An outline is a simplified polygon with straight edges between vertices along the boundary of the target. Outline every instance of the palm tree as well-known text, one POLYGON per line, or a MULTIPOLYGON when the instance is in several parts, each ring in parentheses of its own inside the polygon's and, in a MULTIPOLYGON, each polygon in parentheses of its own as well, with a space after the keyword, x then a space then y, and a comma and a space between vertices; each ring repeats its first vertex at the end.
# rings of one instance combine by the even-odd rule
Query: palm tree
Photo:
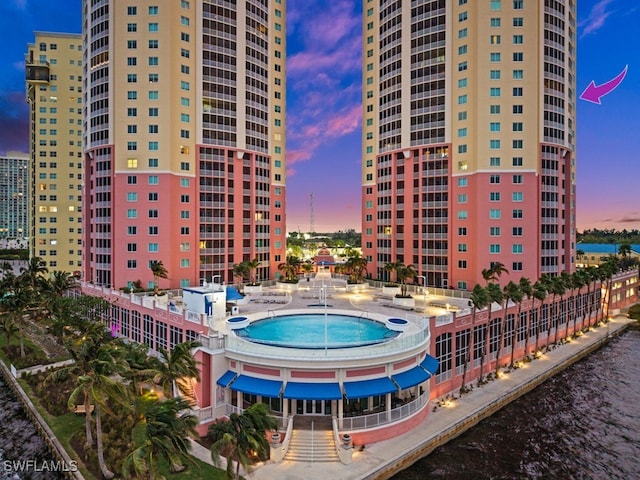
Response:
POLYGON ((192 354, 192 350, 200 346, 199 342, 190 340, 176 345, 170 352, 161 347, 158 350, 159 357, 156 363, 156 368, 158 372, 155 379, 156 383, 162 386, 163 392, 166 397, 171 397, 176 396, 179 392, 184 394, 183 387, 176 384, 178 379, 185 378, 194 378, 200 382, 200 371, 198 367, 199 363, 195 359, 192 354))
MULTIPOLYGON (((530 280, 526 277, 522 277, 519 282, 520 291, 522 292, 523 297, 526 296, 526 299, 529 300, 533 297, 533 288, 530 280)), ((532 319, 533 309, 533 305, 532 305, 526 317, 525 333, 523 354, 525 357, 528 353, 528 347, 530 332, 530 320, 532 319)), ((512 350, 511 366, 513 366, 514 360, 514 351, 512 350)), ((521 300, 519 308, 523 305, 521 300)), ((520 317, 520 314, 517 316, 520 317)))
POLYGON ((247 268, 249 269, 250 280, 251 284, 255 285, 256 283, 256 278, 255 273, 261 262, 256 258, 252 259, 254 260, 246 261, 247 268))
POLYGON ((508 273, 508 271, 504 265, 500 262, 492 262, 492 263, 489 269, 482 269, 482 275, 487 284, 493 282, 497 282, 503 273, 508 273))
POLYGON ((550 277, 550 286, 549 291, 552 295, 551 308, 551 318, 548 324, 546 350, 550 351, 550 336, 551 330, 555 325, 555 338, 554 343, 557 343, 557 337, 559 326, 559 305, 556 304, 556 297, 564 295, 566 290, 564 285, 563 278, 559 276, 550 277))
POLYGON ((532 311, 535 311, 535 300, 540 300, 540 314, 537 319, 536 326, 536 335, 535 352, 539 352, 539 341, 542 319, 542 307, 545 300, 547 296, 548 288, 547 282, 544 279, 544 274, 543 277, 535 282, 533 286, 533 300, 532 311))
POLYGON ((397 262, 389 262, 383 267, 384 271, 389 273, 389 283, 394 283, 393 280, 393 275, 392 277, 393 272, 397 272, 399 268, 400 268, 404 266, 402 262, 395 261, 397 262))
MULTIPOLYGON (((603 277, 606 282, 606 316, 608 322, 608 315, 609 317, 611 299, 612 279, 615 274, 619 271, 620 267, 620 263, 617 257, 612 257, 607 260, 604 265, 600 267, 603 271, 603 277)), ((605 319, 604 304, 602 308, 603 309, 602 318, 605 319)))
POLYGON ((161 260, 160 260, 150 262, 150 268, 152 272, 153 276, 154 288, 154 294, 158 296, 159 290, 159 278, 166 279, 168 278, 168 272, 166 268, 161 260))
MULTIPOLYGON (((71 410, 75 407, 78 396, 82 393, 85 412, 90 412, 91 406, 91 393, 94 371, 104 348, 111 338, 103 325, 99 323, 89 323, 83 331, 76 334, 66 342, 73 363, 55 371, 46 378, 44 382, 53 381, 61 381, 69 377, 74 377, 78 380, 76 387, 70 395, 68 404, 71 410)), ((87 413, 85 424, 86 439, 89 446, 93 446, 94 442, 91 427, 91 416, 87 413)))
POLYGON ((418 273, 413 265, 406 265, 406 266, 400 263, 396 270, 397 277, 401 284, 401 290, 400 297, 407 297, 407 287, 406 280, 413 279, 417 276, 417 272, 418 273))
MULTIPOLYGON (((571 274, 569 284, 572 291, 571 297, 573 306, 573 333, 575 334, 576 330, 578 314, 578 299, 581 290, 584 286, 586 282, 586 276, 585 272, 581 270, 577 270, 571 274)), ((568 337, 569 325, 569 319, 567 319, 565 337, 568 337)))
POLYGON ((196 434, 195 429, 198 422, 194 415, 187 413, 189 406, 188 402, 179 397, 160 400, 155 392, 149 392, 136 399, 135 404, 136 423, 132 431, 133 450, 125 457, 122 468, 122 473, 125 478, 131 478, 132 472, 137 479, 154 480, 158 474, 159 462, 163 459, 168 460, 174 472, 182 470, 184 461, 193 462, 188 454, 191 448, 189 437, 196 434))
POLYGON ((48 272, 48 268, 46 266, 46 262, 42 258, 38 257, 31 257, 28 262, 27 267, 21 269, 21 273, 20 275, 25 277, 28 281, 29 285, 34 289, 45 282, 45 276, 48 272))
POLYGON ((293 282, 297 281, 297 276, 298 270, 302 264, 300 258, 290 255, 286 257, 285 262, 279 264, 278 268, 284 275, 286 282, 293 282))
POLYGON ((252 455, 256 455, 259 459, 264 460, 268 459, 269 446, 264 431, 276 428, 277 422, 268 415, 268 406, 264 404, 253 404, 241 414, 232 413, 227 420, 219 420, 209 426, 208 435, 214 441, 211 449, 212 459, 217 466, 220 462, 220 457, 224 455, 227 459, 227 478, 239 479, 241 467, 248 471, 253 461, 252 455))
POLYGON ((0 321, 0 332, 5 335, 6 341, 6 345, 9 346, 14 335, 19 334, 19 328, 11 316, 7 315, 0 321))
POLYGON ((487 326, 485 334, 485 342, 481 357, 480 368, 480 372, 478 380, 478 387, 484 382, 483 369, 485 357, 489 357, 489 351, 490 335, 492 311, 492 304, 495 302, 499 304, 501 303, 503 296, 502 291, 497 283, 489 282, 486 287, 488 298, 488 308, 489 306, 488 315, 487 326))
POLYGON ((587 297, 588 309, 583 309, 583 317, 581 326, 581 330, 585 331, 585 319, 590 327, 591 321, 591 317, 593 310, 593 302, 591 298, 592 294, 591 289, 592 284, 594 287, 594 293, 595 291, 595 285, 599 278, 597 269, 593 266, 590 266, 583 270, 585 275, 585 279, 587 286, 587 297))
MULTIPOLYGON (((509 363, 509 367, 513 368, 513 361, 515 356, 516 344, 518 341, 518 335, 520 328, 520 316, 522 312, 522 301, 524 300, 524 296, 529 294, 527 292, 531 290, 531 283, 528 278, 521 277, 519 282, 515 284, 515 288, 510 289, 509 296, 518 306, 518 312, 513 323, 513 331, 511 335, 511 359, 509 363)), ((527 324, 525 328, 530 328, 527 324)))
POLYGON ((489 299, 486 289, 476 283, 470 295, 470 303, 472 307, 472 321, 467 351, 463 369, 462 380, 460 390, 460 394, 465 393, 465 382, 468 365, 476 359, 471 355, 474 347, 475 321, 477 311, 485 307, 488 303, 489 299))
MULTIPOLYGON (((518 286, 514 281, 510 281, 502 290, 502 316, 500 330, 500 336, 497 348, 496 358, 495 373, 496 377, 498 375, 500 363, 500 357, 505 334, 509 301, 513 299, 513 297, 518 295, 518 286)), ((512 341, 512 351, 514 350, 514 344, 512 341)), ((515 332, 515 325, 512 327, 514 328, 513 333, 515 332)), ((513 334, 512 335, 512 339, 513 341, 513 334)))
POLYGON ((21 358, 25 358, 26 354, 24 346, 24 339, 25 335, 24 330, 29 316, 28 312, 33 304, 34 300, 33 298, 34 294, 30 286, 27 277, 21 276, 14 276, 10 279, 12 283, 9 291, 5 293, 0 302, 0 306, 3 312, 9 315, 12 320, 17 323, 20 343, 20 352, 21 358))
POLYGON ((348 283, 354 284, 356 283, 360 283, 364 280, 364 276, 368 262, 364 257, 358 255, 349 257, 345 263, 345 267, 349 272, 349 276, 348 283))
POLYGON ((57 297, 61 297, 69 290, 77 286, 76 280, 70 273, 56 270, 52 272, 52 276, 48 282, 48 289, 51 294, 57 297))

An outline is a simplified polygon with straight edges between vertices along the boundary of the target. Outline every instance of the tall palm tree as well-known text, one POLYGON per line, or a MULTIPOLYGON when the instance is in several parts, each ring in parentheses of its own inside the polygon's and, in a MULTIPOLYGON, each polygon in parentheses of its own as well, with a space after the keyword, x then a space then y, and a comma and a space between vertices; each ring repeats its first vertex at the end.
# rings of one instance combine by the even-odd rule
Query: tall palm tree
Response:
POLYGON ((179 393, 185 393, 177 383, 177 379, 186 378, 200 380, 200 371, 198 367, 199 363, 195 359, 192 354, 192 350, 200 346, 199 342, 190 340, 178 344, 169 352, 162 347, 158 348, 159 357, 156 363, 156 368, 158 372, 155 379, 156 383, 162 386, 163 392, 166 397, 171 397, 175 396, 179 393))
POLYGON ((191 448, 189 437, 196 434, 195 429, 198 422, 194 415, 187 413, 189 405, 185 400, 179 397, 160 400, 155 392, 149 392, 135 399, 135 411, 136 423, 132 431, 132 438, 133 450, 125 457, 122 468, 122 473, 125 478, 131 478, 133 473, 138 480, 153 480, 158 476, 159 462, 164 459, 168 461, 175 472, 184 469, 183 462, 193 462, 188 454, 191 448))
POLYGON ((383 269, 384 271, 389 273, 389 283, 394 283, 393 276, 393 272, 397 272, 397 271, 400 267, 404 266, 402 262, 401 262, 395 261, 397 262, 390 262, 386 263, 383 269))
MULTIPOLYGON (((489 282, 486 287, 488 298, 488 315, 487 326, 485 336, 485 342, 481 357, 480 368, 480 372, 478 380, 478 385, 480 385, 484 382, 483 369, 485 358, 490 358, 489 353, 490 334, 492 313, 492 306, 494 302, 500 304, 503 297, 502 291, 497 283, 489 282)), ((489 359, 488 363, 490 363, 489 359)))
POLYGON ((583 309, 583 317, 581 325, 581 330, 585 331, 585 320, 587 323, 587 328, 591 323, 591 318, 593 310, 593 302, 591 297, 595 292, 596 284, 599 278, 597 268, 593 266, 590 266, 583 270, 585 275, 585 279, 587 286, 587 295, 586 295, 588 307, 589 308, 583 309), (591 291, 592 284, 594 288, 594 292, 591 291))
POLYGON ((299 269, 303 262, 297 256, 288 255, 285 262, 279 264, 278 268, 284 275, 286 281, 292 282, 297 279, 297 274, 299 269))
MULTIPOLYGON (((498 374, 500 366, 500 359, 505 333, 507 321, 507 316, 509 305, 509 301, 513 299, 513 297, 518 295, 518 286, 514 281, 509 281, 502 291, 502 316, 500 330, 500 336, 497 349, 496 356, 495 374, 498 374)), ((515 324, 513 327, 512 339, 513 341, 513 333, 515 333, 515 324)), ((514 349, 514 344, 512 340, 512 352, 514 349)))
POLYGON ((76 280, 70 273, 56 270, 52 272, 51 277, 48 282, 48 291, 54 296, 61 297, 68 291, 77 286, 76 280))
POLYGON ((542 308, 545 300, 547 296, 548 288, 548 283, 543 280, 544 274, 543 277, 535 282, 533 286, 533 300, 532 311, 535 311, 535 300, 540 300, 540 313, 538 316, 536 324, 536 335, 535 352, 539 352, 539 341, 541 328, 542 318, 542 308))
POLYGON ((227 478, 239 479, 241 467, 248 471, 253 462, 252 455, 255 454, 259 459, 264 460, 268 459, 269 447, 264 430, 276 429, 277 423, 274 419, 269 420, 268 407, 264 404, 253 404, 241 414, 232 413, 227 420, 219 420, 210 425, 208 432, 213 442, 211 449, 212 458, 215 464, 219 464, 221 455, 227 458, 227 478))
POLYGON ((161 260, 151 261, 150 268, 153 274, 154 290, 154 294, 158 295, 159 291, 159 279, 168 279, 168 271, 161 260))
POLYGON ((364 276, 366 272, 366 268, 368 263, 366 259, 359 255, 349 257, 345 263, 345 267, 349 272, 349 277, 348 282, 353 284, 360 283, 364 280, 364 276))
POLYGON ((400 295, 403 297, 409 296, 407 294, 407 286, 406 281, 410 279, 413 280, 417 276, 417 272, 413 265, 406 265, 400 264, 396 271, 397 277, 401 284, 401 291, 400 295))
MULTIPOLYGON (((77 384, 69 398, 69 407, 74 408, 78 397, 82 393, 85 412, 90 412, 92 399, 91 393, 94 371, 104 348, 112 338, 101 323, 89 323, 84 330, 74 335, 68 340, 66 345, 73 363, 55 371, 46 378, 45 382, 53 381, 58 382, 70 377, 76 377, 77 384)), ((94 441, 91 426, 91 415, 87 414, 85 421, 85 431, 88 446, 94 446, 94 441)))
POLYGON ((254 260, 246 261, 246 262, 250 275, 250 281, 252 284, 256 284, 256 271, 258 267, 259 267, 261 262, 256 258, 252 259, 254 260))
POLYGON ((34 293, 26 277, 21 276, 14 276, 10 278, 11 282, 10 290, 6 292, 0 301, 0 309, 13 320, 18 327, 18 331, 20 343, 20 352, 21 358, 26 358, 26 353, 24 345, 25 329, 32 305, 34 304, 34 293))
POLYGON ((557 343, 557 337, 559 326, 559 305, 556 304, 556 297, 564 295, 565 291, 566 291, 562 277, 558 276, 550 277, 550 288, 549 290, 552 295, 551 308, 551 318, 548 324, 547 337, 547 343, 546 348, 548 352, 550 349, 550 337, 551 329, 555 326, 555 337, 554 343, 557 343))
MULTIPOLYGON (((569 284, 571 288, 572 292, 571 298, 573 307, 572 306, 573 324, 573 333, 575 334, 577 325, 578 311, 578 299, 580 295, 580 292, 585 285, 586 281, 586 276, 585 272, 581 270, 577 270, 571 274, 569 284)), ((566 325, 565 337, 568 337, 569 327, 569 318, 566 325)))
MULTIPOLYGON (((524 298, 524 294, 519 283, 509 282, 507 291, 506 293, 509 297, 518 307, 517 313, 514 319, 511 340, 511 350, 510 367, 513 367, 514 357, 514 353, 516 349, 517 338, 517 334, 520 327, 520 319, 522 304, 524 298), (513 285, 509 287, 512 283, 513 285)), ((522 281, 521 277, 520 281, 522 281)))
MULTIPOLYGON (((525 333, 523 355, 526 356, 528 355, 528 346, 530 334, 530 323, 532 318, 533 312, 533 304, 528 313, 525 317, 525 333)), ((526 299, 529 300, 533 297, 533 287, 529 278, 521 277, 519 284, 520 290, 523 296, 526 296, 526 299)), ((512 352, 511 364, 513 367, 514 360, 513 349, 512 352)), ((519 308, 521 308, 522 304, 522 300, 521 300, 519 308)), ((520 317, 520 314, 517 316, 520 317)))
POLYGON ((494 283, 498 282, 503 273, 508 273, 508 271, 504 265, 500 262, 492 262, 490 268, 481 270, 482 275, 487 284, 492 282, 494 283))
POLYGON ((19 328, 18 326, 10 315, 5 315, 0 321, 0 333, 4 334, 6 341, 6 345, 9 346, 14 336, 19 333, 19 328))
POLYGON ((465 393, 466 384, 465 383, 466 375, 468 367, 475 359, 472 355, 474 347, 475 322, 476 316, 476 312, 487 306, 489 299, 486 289, 477 283, 471 292, 469 301, 472 307, 472 318, 470 334, 466 356, 464 363, 460 390, 460 394, 465 393))
POLYGON ((34 289, 39 286, 46 282, 46 274, 49 272, 45 262, 42 258, 38 257, 31 257, 28 262, 26 268, 22 268, 20 275, 25 277, 28 281, 29 285, 34 289))

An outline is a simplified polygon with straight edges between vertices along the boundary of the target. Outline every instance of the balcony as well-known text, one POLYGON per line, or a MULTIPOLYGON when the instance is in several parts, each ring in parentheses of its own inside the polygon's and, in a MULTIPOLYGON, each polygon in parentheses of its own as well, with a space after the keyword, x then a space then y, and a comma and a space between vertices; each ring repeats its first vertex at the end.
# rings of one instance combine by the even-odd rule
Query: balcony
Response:
POLYGON ((49 83, 49 64, 45 62, 40 63, 27 63, 25 71, 26 80, 28 83, 41 84, 45 84, 49 83))

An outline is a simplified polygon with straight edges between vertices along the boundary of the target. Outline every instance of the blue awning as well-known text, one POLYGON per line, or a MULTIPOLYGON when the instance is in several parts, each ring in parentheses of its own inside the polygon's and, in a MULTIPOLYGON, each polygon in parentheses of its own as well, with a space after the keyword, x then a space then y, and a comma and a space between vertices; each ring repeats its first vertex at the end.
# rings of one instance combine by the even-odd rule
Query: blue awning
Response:
POLYGON ((342 399, 342 395, 340 387, 338 383, 314 383, 292 382, 288 382, 285 387, 283 397, 291 399, 312 400, 335 400, 342 399))
POLYGON ((228 371, 218 379, 216 383, 224 387, 228 387, 230 383, 234 380, 237 375, 237 373, 232 371, 228 371))
POLYGON ((433 375, 436 373, 439 367, 439 363, 437 359, 436 359, 430 355, 427 354, 427 355, 423 361, 420 365, 423 368, 428 372, 433 375))
POLYGON ((392 379, 396 382, 401 389, 409 388, 424 382, 432 376, 424 370, 421 366, 417 366, 409 370, 398 374, 392 375, 392 379))
POLYGON ((258 378, 245 375, 240 375, 232 384, 230 388, 234 390, 249 394, 259 395, 269 397, 279 397, 282 385, 282 381, 277 381, 258 378))
POLYGON ((227 286, 226 289, 226 301, 232 301, 239 300, 243 298, 244 298, 238 291, 235 287, 227 286))
POLYGON ((386 377, 362 381, 344 382, 345 395, 349 398, 363 398, 365 397, 381 395, 394 392, 398 390, 398 388, 390 378, 386 377))

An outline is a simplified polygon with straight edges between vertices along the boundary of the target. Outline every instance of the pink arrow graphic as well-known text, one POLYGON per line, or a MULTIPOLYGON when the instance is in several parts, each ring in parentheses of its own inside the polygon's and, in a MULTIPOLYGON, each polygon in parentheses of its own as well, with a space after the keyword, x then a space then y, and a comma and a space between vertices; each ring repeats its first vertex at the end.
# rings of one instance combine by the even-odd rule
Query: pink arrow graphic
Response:
POLYGON ((621 84, 625 77, 628 69, 628 65, 626 65, 623 71, 613 79, 601 85, 597 86, 593 80, 583 92, 580 96, 581 99, 600 105, 601 103, 600 98, 611 92, 621 84))

